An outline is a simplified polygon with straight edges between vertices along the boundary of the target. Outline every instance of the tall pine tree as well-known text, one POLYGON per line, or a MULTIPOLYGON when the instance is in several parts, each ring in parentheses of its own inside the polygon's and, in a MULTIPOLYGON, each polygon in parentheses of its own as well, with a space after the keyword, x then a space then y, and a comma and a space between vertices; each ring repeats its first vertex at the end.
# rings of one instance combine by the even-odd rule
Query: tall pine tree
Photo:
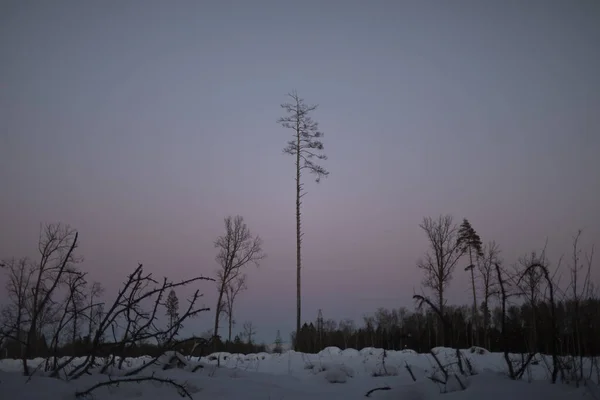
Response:
MULTIPOLYGON (((282 127, 293 130, 292 139, 287 142, 287 146, 283 149, 284 153, 293 156, 295 160, 296 184, 296 251, 297 255, 296 266, 297 289, 296 342, 300 341, 301 315, 301 240, 302 236, 301 225, 301 198, 305 194, 301 180, 302 172, 308 172, 315 175, 316 182, 320 182, 321 178, 329 176, 329 172, 317 163, 317 160, 326 160, 327 156, 323 152, 324 147, 322 141, 323 134, 318 128, 318 123, 311 118, 310 113, 317 109, 317 105, 308 105, 301 99, 295 91, 288 95, 292 100, 288 103, 281 104, 287 115, 277 121, 282 127)), ((293 347, 298 350, 296 343, 293 347)))
POLYGON ((469 266, 465 267, 465 272, 470 270, 471 276, 473 297, 472 316, 473 331, 472 344, 476 346, 476 334, 478 325, 477 302, 474 274, 475 267, 473 263, 473 258, 483 257, 482 244, 481 240, 479 236, 471 225, 469 221, 465 218, 460 226, 458 234, 458 242, 462 252, 469 254, 469 266))

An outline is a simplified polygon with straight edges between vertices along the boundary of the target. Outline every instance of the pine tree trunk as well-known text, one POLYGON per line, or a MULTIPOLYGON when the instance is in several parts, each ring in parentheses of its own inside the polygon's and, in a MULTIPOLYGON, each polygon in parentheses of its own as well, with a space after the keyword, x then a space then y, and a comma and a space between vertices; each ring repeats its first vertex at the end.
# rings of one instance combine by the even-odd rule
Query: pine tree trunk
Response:
POLYGON ((472 345, 475 346, 477 345, 477 334, 478 330, 477 315, 477 308, 476 293, 474 277, 474 266, 473 264, 471 248, 469 248, 469 255, 471 270, 472 288, 473 296, 472 319, 472 345))
POLYGON ((296 337, 295 350, 298 351, 298 347, 301 325, 301 219, 300 209, 301 201, 300 164, 300 137, 299 126, 296 133, 297 135, 296 173, 296 235, 297 257, 297 309, 296 332, 296 337))

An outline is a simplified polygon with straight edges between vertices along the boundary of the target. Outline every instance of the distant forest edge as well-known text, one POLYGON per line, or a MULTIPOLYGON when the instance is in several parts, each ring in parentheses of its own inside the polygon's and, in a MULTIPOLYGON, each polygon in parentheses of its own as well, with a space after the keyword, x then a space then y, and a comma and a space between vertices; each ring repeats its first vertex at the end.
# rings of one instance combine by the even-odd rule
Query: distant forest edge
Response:
MULTIPOLYGON (((502 346, 502 308, 497 306, 490 310, 490 325, 488 330, 479 329, 473 341, 470 306, 448 306, 446 311, 451 327, 447 333, 453 337, 444 342, 438 340, 438 316, 432 310, 416 310, 412 313, 405 308, 394 310, 381 308, 372 316, 365 317, 360 326, 356 326, 353 320, 345 320, 337 322, 332 319, 318 319, 314 322, 304 323, 301 330, 300 351, 307 353, 315 353, 329 346, 335 346, 341 349, 352 348, 360 350, 366 347, 372 347, 393 350, 411 349, 423 354, 438 346, 448 346, 462 348, 468 348, 474 346, 482 347, 492 352, 501 352, 506 349, 512 353, 526 353, 530 352, 551 354, 553 337, 548 334, 552 320, 550 303, 541 301, 532 307, 530 303, 514 304, 507 308, 505 329, 508 337, 508 346, 502 346)), ((598 356, 600 348, 600 299, 589 299, 579 305, 580 325, 578 334, 581 339, 583 353, 587 356, 598 356)), ((556 305, 556 318, 559 330, 558 349, 560 355, 572 355, 574 351, 573 335, 575 330, 572 320, 575 305, 574 301, 558 301, 556 305)))
MULTIPOLYGON (((327 347, 334 346, 343 349, 351 348, 360 350, 366 347, 372 347, 393 350, 411 349, 421 353, 429 352, 431 348, 450 344, 437 341, 438 317, 432 310, 417 309, 411 312, 406 307, 392 310, 380 308, 372 315, 364 317, 360 326, 348 318, 338 322, 320 315, 316 320, 302 324, 299 346, 301 352, 316 353, 327 347)), ((527 302, 520 305, 513 304, 506 310, 506 329, 509 340, 507 350, 512 353, 526 353, 530 352, 550 354, 552 347, 552 336, 548 334, 552 318, 550 303, 541 301, 533 307, 527 302)), ((502 345, 502 309, 498 305, 490 311, 490 326, 487 332, 482 329, 478 330, 475 340, 472 335, 471 311, 469 306, 448 306, 447 311, 451 324, 452 343, 454 347, 467 348, 474 346, 482 347, 492 352, 501 352, 506 349, 502 345)), ((579 305, 580 325, 579 334, 583 356, 598 356, 600 352, 600 299, 587 299, 579 305)), ((275 341, 269 346, 259 343, 248 342, 247 338, 236 335, 233 341, 222 341, 210 346, 198 347, 193 356, 209 355, 207 351, 224 351, 244 354, 283 351, 282 343, 275 341)), ((572 319, 576 305, 573 300, 556 302, 556 318, 560 333, 558 352, 562 355, 573 355, 575 343, 573 339, 575 331, 572 319)), ((89 341, 88 336, 63 344, 58 351, 57 356, 84 356, 88 353, 89 341)), ((142 341, 127 349, 126 357, 151 356, 161 351, 158 345, 142 341)), ((15 340, 6 340, 0 353, 1 358, 21 358, 22 346, 15 340)), ((45 336, 41 335, 35 345, 31 358, 51 356, 50 348, 45 336)), ((190 354, 191 345, 182 345, 177 349, 184 354, 190 354)))

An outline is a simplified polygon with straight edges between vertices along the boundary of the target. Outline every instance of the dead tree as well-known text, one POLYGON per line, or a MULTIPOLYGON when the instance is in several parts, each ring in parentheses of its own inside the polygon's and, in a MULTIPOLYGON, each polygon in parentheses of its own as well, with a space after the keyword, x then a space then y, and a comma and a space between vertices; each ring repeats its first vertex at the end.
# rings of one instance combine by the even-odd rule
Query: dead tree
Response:
POLYGON ((483 318, 484 340, 485 346, 489 349, 491 348, 490 337, 490 299, 494 296, 498 294, 497 283, 497 279, 494 278, 494 266, 496 263, 500 263, 499 255, 500 251, 498 245, 493 241, 492 241, 483 246, 482 251, 483 255, 477 264, 483 293, 482 308, 483 318))
POLYGON ((33 270, 30 266, 29 262, 26 258, 18 259, 4 260, 1 264, 7 275, 7 282, 5 287, 9 303, 3 307, 2 314, 2 329, 4 337, 19 343, 22 349, 21 356, 24 354, 24 349, 26 345, 26 335, 29 322, 27 305, 29 301, 30 292, 33 270))
POLYGON ((504 273, 499 263, 495 263, 494 266, 499 287, 499 291, 501 304, 501 344, 503 349, 504 357, 506 363, 509 371, 509 377, 514 380, 519 380, 522 376, 535 354, 535 352, 531 352, 525 361, 521 365, 519 369, 515 371, 514 366, 509 354, 509 343, 506 319, 506 308, 508 300, 510 296, 508 289, 509 282, 505 280, 503 275, 504 273))
POLYGON ((235 322, 233 319, 233 311, 236 297, 243 290, 247 289, 246 282, 246 276, 247 275, 243 274, 233 281, 229 283, 225 291, 225 300, 224 305, 225 309, 224 311, 228 318, 228 341, 231 342, 232 334, 232 329, 235 322))
POLYGON ((422 310, 424 304, 426 304, 429 308, 432 311, 436 314, 446 329, 449 330, 450 328, 450 324, 449 320, 445 314, 440 310, 439 306, 436 306, 430 299, 425 296, 414 294, 413 298, 417 303, 417 310, 422 310))
POLYGON ((73 275, 80 274, 75 265, 82 260, 75 257, 74 252, 77 246, 78 233, 67 225, 55 224, 49 224, 41 227, 38 245, 39 261, 34 263, 26 259, 18 261, 13 260, 1 263, 8 269, 9 280, 7 290, 11 303, 9 307, 12 316, 9 323, 12 327, 12 333, 11 338, 22 344, 22 357, 23 371, 24 375, 30 375, 28 360, 33 358, 36 346, 44 330, 50 322, 56 322, 57 314, 58 295, 73 275))
MULTIPOLYGON (((445 291, 451 280, 453 272, 460 257, 464 254, 464 250, 458 240, 458 228, 453 222, 453 218, 449 215, 439 216, 437 220, 428 217, 424 218, 420 226, 425 232, 429 242, 430 250, 426 253, 425 258, 418 261, 417 265, 424 273, 423 285, 433 290, 437 301, 436 305, 439 311, 439 316, 444 315, 445 298, 444 297, 445 291)), ((443 345, 445 340, 443 330, 444 321, 440 318, 442 329, 438 331, 438 343, 443 345)))
POLYGON ((591 287, 591 271, 594 249, 593 245, 590 253, 586 255, 586 265, 582 259, 582 251, 578 244, 583 231, 579 230, 573 240, 572 262, 569 268, 570 282, 570 290, 572 306, 571 321, 572 348, 569 354, 573 354, 574 366, 573 376, 576 386, 585 380, 584 373, 584 341, 582 333, 582 312, 581 314, 582 303, 589 295, 591 287))
POLYGON ((549 291, 550 321, 551 349, 551 354, 553 363, 552 376, 552 383, 556 383, 559 368, 558 349, 557 340, 558 342, 558 333, 556 317, 556 308, 554 296, 554 284, 550 276, 549 270, 546 265, 540 262, 532 262, 522 274, 520 278, 521 279, 531 274, 533 270, 538 269, 542 271, 542 274, 547 284, 549 291))
POLYGON ((197 300, 202 296, 197 289, 189 299, 187 307, 177 315, 177 320, 171 325, 162 326, 157 322, 159 308, 164 304, 163 300, 172 289, 192 284, 201 280, 214 281, 214 279, 201 276, 177 282, 173 282, 166 278, 159 281, 154 279, 153 275, 144 271, 142 263, 127 278, 112 304, 108 306, 102 316, 93 335, 90 348, 85 359, 71 370, 68 375, 69 379, 75 379, 87 373, 89 369, 96 365, 96 359, 109 353, 111 360, 103 366, 103 373, 119 359, 116 367, 121 369, 127 351, 140 343, 151 340, 156 341, 159 345, 158 355, 149 362, 124 374, 128 376, 137 374, 152 364, 165 352, 175 349, 183 340, 175 340, 185 321, 209 309, 196 307, 197 300), (104 342, 110 333, 113 337, 112 343, 104 342))
MULTIPOLYGON (((421 295, 413 295, 413 299, 417 301, 417 308, 420 309, 422 308, 424 304, 427 304, 432 311, 437 314, 442 324, 444 331, 451 333, 450 343, 454 348, 454 339, 452 325, 447 315, 442 312, 433 302, 426 297, 421 295)), ((462 363, 462 356, 459 348, 457 346, 455 349, 455 353, 457 360, 457 364, 461 373, 464 375, 465 373, 464 367, 462 363)), ((443 372, 447 381, 448 377, 447 373, 435 355, 432 350, 431 353, 443 372)))
POLYGON ((224 297, 229 286, 231 284, 242 275, 245 267, 249 264, 259 265, 260 261, 266 257, 262 250, 262 240, 258 235, 254 236, 250 231, 242 217, 238 215, 234 218, 230 217, 225 218, 225 225, 226 231, 224 235, 217 238, 215 242, 215 247, 219 250, 216 259, 219 265, 216 282, 217 283, 218 297, 216 306, 213 336, 218 337, 219 322, 221 314, 224 312, 224 297))
POLYGON ((104 294, 104 289, 100 282, 93 282, 89 292, 87 308, 88 312, 87 319, 88 324, 86 337, 88 342, 90 341, 92 336, 96 329, 102 316, 102 311, 104 303, 97 301, 104 294))
POLYGON ((249 345, 253 344, 253 338, 256 333, 255 329, 252 322, 250 321, 245 321, 243 325, 243 336, 247 338, 247 342, 249 345))
POLYGON ((46 370, 56 370, 58 366, 58 353, 59 347, 63 334, 70 329, 70 335, 68 335, 71 343, 75 343, 80 334, 80 330, 85 311, 84 301, 86 296, 85 290, 87 283, 85 273, 74 273, 67 276, 67 292, 65 298, 62 303, 56 307, 59 314, 60 314, 54 327, 54 331, 50 342, 50 346, 52 357, 47 358, 45 365, 46 370))
POLYGON ((539 321, 537 317, 537 310, 540 299, 540 288, 543 278, 543 273, 540 269, 534 268, 529 268, 530 265, 544 263, 545 257, 545 247, 540 256, 538 257, 535 251, 528 257, 522 257, 517 264, 513 266, 514 272, 508 275, 516 289, 518 289, 519 295, 524 297, 531 309, 529 336, 527 340, 529 343, 529 351, 535 353, 540 351, 538 340, 539 325, 539 321))
POLYGON ((302 237, 301 222, 301 199, 306 193, 301 182, 302 172, 306 171, 316 176, 316 183, 320 182, 321 178, 329 176, 329 172, 324 168, 316 163, 317 160, 326 160, 327 156, 322 152, 324 148, 322 141, 323 132, 319 131, 317 122, 313 120, 310 114, 317 109, 318 105, 308 105, 301 99, 295 91, 287 95, 292 99, 289 103, 281 104, 287 115, 281 118, 277 122, 284 127, 293 131, 293 139, 289 141, 283 151, 295 158, 296 186, 296 240, 297 304, 295 349, 298 350, 299 335, 301 328, 301 242, 302 237))

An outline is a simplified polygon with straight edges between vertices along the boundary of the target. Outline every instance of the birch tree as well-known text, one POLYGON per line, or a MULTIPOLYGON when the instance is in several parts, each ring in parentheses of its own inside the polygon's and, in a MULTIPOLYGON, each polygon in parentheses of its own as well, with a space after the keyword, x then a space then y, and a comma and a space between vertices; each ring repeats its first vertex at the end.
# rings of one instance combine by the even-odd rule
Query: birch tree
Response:
POLYGON ((244 221, 243 217, 238 215, 232 218, 231 216, 225 218, 225 234, 218 237, 214 244, 218 251, 216 259, 219 265, 216 282, 217 283, 218 297, 215 313, 213 336, 217 338, 218 334, 220 316, 225 312, 225 303, 224 299, 227 289, 235 280, 242 276, 245 268, 248 264, 254 264, 258 266, 261 260, 266 257, 262 250, 262 239, 257 235, 253 235, 244 221))

